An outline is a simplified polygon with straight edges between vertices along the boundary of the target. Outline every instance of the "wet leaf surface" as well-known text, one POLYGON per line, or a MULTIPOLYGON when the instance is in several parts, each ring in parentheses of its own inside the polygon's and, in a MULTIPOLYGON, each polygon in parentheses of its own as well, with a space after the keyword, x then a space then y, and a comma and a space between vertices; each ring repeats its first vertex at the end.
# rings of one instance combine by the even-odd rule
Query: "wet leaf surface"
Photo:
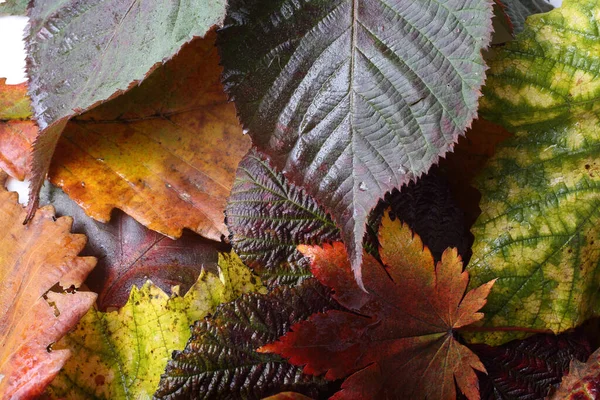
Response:
POLYGON ((293 325, 288 333, 277 341, 262 347, 258 351, 279 354, 287 358, 294 365, 303 366, 305 374, 324 375, 331 380, 346 378, 341 390, 332 398, 339 399, 377 398, 384 399, 402 398, 451 399, 456 395, 455 383, 468 398, 479 399, 478 382, 475 371, 486 371, 477 356, 454 338, 454 331, 480 320, 483 316, 478 310, 484 305, 493 281, 465 294, 469 278, 455 249, 447 249, 436 266, 430 252, 405 224, 391 220, 387 214, 383 217, 380 232, 380 254, 383 265, 368 254, 364 255, 364 281, 367 292, 363 291, 354 279, 344 247, 341 243, 323 246, 300 246, 300 250, 311 258, 312 271, 320 282, 332 288, 334 298, 350 311, 333 310, 312 315, 308 320, 293 325), (398 371, 412 371, 409 375, 398 371))
POLYGON ((274 166, 284 173, 293 183, 306 189, 340 227, 357 279, 361 283, 361 264, 365 224, 369 213, 385 193, 419 177, 449 151, 474 118, 485 70, 481 51, 490 41, 492 4, 486 0, 418 1, 338 0, 288 4, 283 0, 264 2, 249 0, 232 0, 218 42, 224 68, 224 84, 256 146, 270 156, 274 166))

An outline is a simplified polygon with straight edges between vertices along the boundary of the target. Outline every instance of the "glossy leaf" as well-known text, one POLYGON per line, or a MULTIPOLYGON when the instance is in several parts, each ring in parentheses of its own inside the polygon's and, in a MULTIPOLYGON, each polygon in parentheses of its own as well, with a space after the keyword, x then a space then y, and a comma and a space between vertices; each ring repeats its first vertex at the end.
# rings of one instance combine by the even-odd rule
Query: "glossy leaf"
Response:
POLYGON ((36 0, 29 12, 29 31, 26 39, 29 86, 35 117, 41 129, 39 136, 36 140, 32 157, 29 214, 35 211, 37 196, 49 167, 52 155, 67 120, 133 87, 147 76, 154 69, 175 55, 183 45, 197 36, 203 37, 213 25, 220 24, 225 12, 225 0, 188 0, 181 2, 156 2, 146 3, 111 0, 100 3, 90 0, 36 0))
POLYGON ((159 399, 259 399, 285 391, 293 391, 315 398, 321 398, 329 394, 329 385, 324 379, 303 375, 301 369, 288 363, 280 357, 272 354, 261 354, 254 351, 259 347, 274 340, 286 332, 292 324, 306 318, 312 314, 338 307, 328 294, 329 290, 311 278, 294 287, 280 286, 267 295, 259 294, 245 295, 231 303, 219 305, 213 317, 197 322, 192 329, 192 336, 185 349, 174 353, 173 358, 168 364, 155 397, 159 399))
POLYGON ((157 388, 161 373, 174 350, 183 349, 190 334, 189 328, 192 323, 212 312, 218 304, 232 300, 245 293, 261 289, 261 285, 234 253, 219 255, 219 275, 203 272, 185 296, 180 296, 178 287, 174 287, 171 297, 149 281, 140 288, 134 287, 126 305, 118 311, 103 313, 94 308, 84 316, 75 330, 53 346, 60 349, 69 349, 74 355, 65 365, 61 372, 48 388, 49 398, 72 399, 131 399, 150 398, 157 388))
POLYGON ((92 219, 61 190, 50 185, 45 185, 40 194, 41 204, 52 204, 56 209, 58 215, 68 215, 74 218, 73 231, 86 234, 89 239, 83 253, 98 256, 99 262, 86 281, 87 286, 99 295, 97 302, 99 310, 103 311, 110 307, 122 307, 128 300, 132 286, 136 285, 140 288, 148 279, 169 295, 173 286, 178 286, 181 295, 185 294, 197 280, 202 270, 217 273, 218 250, 224 251, 226 246, 202 238, 190 232, 185 232, 179 240, 172 240, 143 226, 129 216, 121 212, 114 212, 109 224, 103 224, 92 219))
POLYGON ((295 247, 300 244, 318 244, 328 241, 340 240, 339 232, 331 220, 304 190, 287 181, 283 175, 272 168, 267 159, 252 149, 239 165, 232 191, 227 203, 226 214, 226 221, 231 234, 231 243, 237 254, 263 279, 271 285, 298 283, 304 279, 312 276, 307 260, 295 247))
POLYGON ((539 13, 544 13, 552 10, 554 7, 545 0, 494 0, 500 3, 503 10, 506 14, 512 26, 515 35, 523 31, 525 22, 528 16, 539 13))
POLYGON ((513 341, 502 346, 494 347, 481 344, 469 346, 477 354, 487 370, 487 374, 479 373, 479 377, 481 398, 485 400, 501 400, 505 399, 524 400, 545 399, 552 388, 556 387, 560 383, 562 376, 569 372, 569 365, 572 360, 586 360, 591 352, 590 345, 584 337, 576 332, 557 336, 551 335, 536 335, 521 341, 513 341))
POLYGON ((582 400, 586 399, 593 400, 597 398, 600 391, 600 350, 596 350, 589 358, 586 363, 575 360, 571 362, 568 375, 564 376, 560 386, 556 392, 551 396, 551 400, 557 400, 561 399, 568 400, 582 400))
POLYGON ((588 0, 566 0, 561 7, 548 13, 531 16, 527 21, 526 28, 516 41, 509 43, 492 64, 481 105, 484 116, 494 119, 516 133, 515 137, 504 143, 479 178, 477 185, 482 194, 481 215, 472 230, 475 240, 471 262, 468 267, 474 287, 493 278, 499 278, 485 308, 484 326, 491 328, 501 328, 497 332, 478 335, 471 340, 497 344, 535 332, 550 330, 560 332, 576 326, 597 313, 600 251, 600 189, 600 166, 598 156, 600 147, 599 108, 600 81, 597 77, 600 66, 593 62, 600 54, 597 23, 592 16, 600 12, 600 3, 588 0))
POLYGON ((27 96, 27 88, 26 84, 8 85, 5 78, 0 78, 0 168, 13 177, 22 180, 26 177, 27 169, 26 162, 30 151, 30 147, 38 131, 37 125, 30 120, 31 114, 29 107, 30 102, 27 96))
MULTIPOLYGON (((250 147, 250 139, 243 135, 232 104, 228 103, 221 87, 217 52, 214 46, 215 34, 211 31, 205 39, 199 39, 184 47, 179 54, 131 91, 76 118, 69 122, 58 144, 49 173, 49 179, 83 207, 91 217, 102 222, 109 222, 113 208, 121 209, 149 228, 171 237, 180 237, 184 228, 188 228, 210 239, 219 240, 228 233, 224 221, 223 213, 239 162, 250 147)), ((31 141, 21 142, 1 144, 0 154, 14 164, 24 165, 31 141)))
POLYGON ((366 220, 369 212, 386 192, 417 178, 449 150, 471 122, 476 113, 479 90, 483 82, 485 67, 480 51, 490 42, 492 4, 485 0, 415 1, 345 0, 306 2, 231 0, 219 40, 226 90, 235 102, 241 119, 257 147, 271 157, 273 164, 298 186, 303 186, 332 217, 341 230, 357 279, 361 283, 360 269, 366 220))
POLYGON ((462 262, 455 249, 446 249, 440 262, 435 267, 431 253, 405 224, 392 220, 386 214, 379 233, 381 246, 380 254, 385 267, 368 254, 364 255, 364 282, 368 293, 363 291, 354 280, 344 247, 340 242, 322 247, 300 246, 300 250, 311 258, 313 272, 320 281, 333 289, 335 299, 351 312, 334 310, 313 315, 308 320, 293 325, 288 333, 277 341, 262 347, 259 351, 280 354, 295 365, 304 366, 305 374, 324 375, 329 380, 348 377, 334 399, 376 398, 381 399, 405 398, 450 399, 455 398, 455 380, 462 392, 470 399, 479 399, 479 394, 475 370, 486 371, 477 356, 454 339, 454 331, 477 321, 484 317, 478 311, 484 304, 493 281, 465 294, 469 275, 462 271, 462 262))
MULTIPOLYGON (((305 190, 290 183, 284 175, 274 170, 267 160, 253 149, 240 164, 226 211, 232 246, 244 261, 269 285, 286 284, 295 284, 311 275, 309 261, 295 247, 301 244, 318 244, 340 240, 339 231, 312 198, 305 190)), ((471 240, 466 229, 462 211, 456 206, 447 182, 438 172, 432 171, 416 182, 385 196, 373 211, 369 218, 366 248, 372 254, 377 254, 377 232, 384 210, 391 207, 394 216, 414 227, 415 232, 423 238, 423 242, 431 249, 435 259, 439 260, 443 251, 448 247, 458 247, 460 255, 469 259, 471 240)))
POLYGON ((0 399, 25 399, 37 397, 58 372, 70 355, 69 351, 52 349, 51 345, 72 329, 92 305, 96 296, 90 292, 63 291, 79 287, 96 262, 94 258, 77 256, 85 244, 85 236, 70 233, 72 219, 68 217, 55 218, 52 207, 41 208, 28 227, 22 225, 26 213, 17 201, 17 194, 7 192, 3 186, 6 175, 2 174, 0 189, 0 218, 3 227, 0 237, 0 399))

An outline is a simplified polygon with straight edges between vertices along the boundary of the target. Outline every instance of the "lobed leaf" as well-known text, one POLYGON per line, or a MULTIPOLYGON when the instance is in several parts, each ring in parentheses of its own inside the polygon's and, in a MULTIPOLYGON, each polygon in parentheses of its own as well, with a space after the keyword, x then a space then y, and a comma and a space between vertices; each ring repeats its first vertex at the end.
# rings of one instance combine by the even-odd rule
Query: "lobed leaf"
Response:
POLYGON ((103 313, 94 308, 85 315, 75 329, 53 347, 60 349, 69 349, 74 355, 65 365, 60 373, 48 388, 47 394, 50 398, 63 399, 128 399, 150 398, 157 388, 161 375, 173 351, 183 349, 190 334, 189 328, 192 323, 212 312, 221 303, 230 301, 245 293, 262 289, 261 285, 234 253, 219 255, 219 275, 203 272, 185 296, 179 296, 179 287, 174 287, 171 297, 148 280, 140 289, 133 287, 127 303, 118 311, 103 313))
POLYGON ((78 292, 71 289, 79 287, 96 262, 94 257, 77 257, 85 244, 85 236, 70 233, 72 220, 68 217, 55 218, 53 207, 42 207, 28 227, 22 225, 26 213, 17 201, 17 194, 7 192, 3 185, 7 175, 2 174, 0 188, 0 215, 3 225, 0 238, 0 399, 24 399, 33 398, 41 394, 45 387, 59 371, 71 354, 67 351, 51 348, 52 344, 57 341, 71 329, 93 304, 96 296, 90 292, 78 292))
POLYGON ((452 0, 441 3, 433 0, 406 1, 398 0, 347 0, 302 2, 243 0, 232 0, 218 42, 224 68, 225 89, 235 102, 241 119, 255 143, 293 183, 306 189, 340 227, 357 279, 361 283, 360 269, 366 220, 369 212, 386 192, 417 178, 449 150, 475 117, 480 87, 483 83, 485 67, 480 51, 490 42, 492 4, 485 0, 452 0))
MULTIPOLYGON (((229 233, 223 221, 223 210, 233 182, 237 165, 250 146, 250 139, 243 135, 232 104, 228 104, 221 85, 217 51, 214 47, 215 33, 211 32, 205 37, 187 45, 173 59, 153 73, 146 81, 129 92, 70 121, 59 141, 49 172, 49 180, 62 188, 96 220, 109 222, 113 208, 121 209, 148 227, 170 237, 179 237, 186 227, 210 239, 219 240, 229 233)), ((18 165, 21 179, 32 140, 31 135, 16 135, 14 128, 6 132, 15 140, 2 142, 0 164, 18 165)), ((31 122, 10 123, 10 127, 20 127, 31 122)), ((24 92, 22 98, 13 100, 19 105, 25 99, 24 92)), ((3 130, 0 120, 0 136, 3 130)))
POLYGON ((313 279, 307 279, 296 287, 280 286, 268 294, 251 294, 245 295, 231 303, 219 305, 213 316, 194 324, 191 338, 183 351, 176 351, 168 364, 155 397, 159 399, 259 399, 285 391, 294 391, 314 398, 321 397, 329 392, 329 385, 324 379, 303 375, 301 369, 288 363, 280 357, 272 354, 261 354, 254 351, 259 347, 274 340, 285 333, 293 323, 300 321, 315 313, 338 307, 329 295, 328 290, 313 279))
POLYGON ((29 11, 29 31, 26 38, 29 87, 35 117, 41 129, 35 143, 32 155, 29 214, 35 212, 37 196, 49 167, 54 150, 67 120, 133 87, 142 80, 153 70, 176 54, 183 45, 197 36, 203 37, 212 26, 220 24, 225 14, 225 0, 188 0, 181 2, 149 2, 111 0, 100 3, 90 0, 36 0, 29 11))
POLYGON ((386 213, 379 233, 381 246, 380 253, 383 265, 368 254, 364 255, 364 282, 367 292, 363 291, 354 279, 343 244, 339 243, 323 246, 300 246, 300 250, 311 258, 312 271, 320 282, 332 288, 334 299, 350 311, 333 310, 312 315, 308 320, 294 324, 288 333, 277 341, 262 347, 258 351, 279 354, 289 359, 292 364, 304 367, 305 374, 324 375, 331 380, 347 377, 340 391, 332 399, 360 399, 364 398, 391 399, 402 398, 451 399, 456 397, 455 383, 469 399, 479 399, 476 370, 486 371, 477 356, 454 338, 454 331, 480 320, 483 316, 478 310, 484 305, 493 281, 465 294, 468 282, 468 274, 462 271, 462 262, 455 249, 447 249, 436 267, 431 253, 408 227, 390 219, 386 213))
POLYGON ((472 259, 468 269, 472 277, 471 287, 494 278, 499 278, 485 308, 484 326, 497 332, 475 335, 471 340, 498 344, 536 332, 551 330, 556 333, 576 326, 597 313, 600 257, 599 203, 600 165, 597 160, 600 148, 599 109, 599 66, 593 61, 600 57, 600 44, 595 17, 600 10, 599 2, 587 0, 566 0, 561 7, 548 13, 531 16, 522 34, 505 48, 492 63, 486 88, 481 104, 484 116, 499 122, 515 133, 515 137, 503 143, 479 178, 477 185, 482 194, 481 215, 472 230, 475 237, 472 259))
MULTIPOLYGON (((332 222, 306 191, 289 182, 282 173, 275 171, 262 153, 252 150, 240 163, 226 211, 226 222, 231 233, 231 244, 240 256, 268 285, 293 284, 311 276, 309 261, 295 248, 301 244, 319 244, 340 240, 339 232, 332 222)), ((433 253, 436 260, 440 259, 443 251, 448 247, 458 247, 462 257, 468 259, 471 239, 466 229, 462 212, 455 204, 448 183, 439 173, 432 171, 416 182, 387 194, 369 216, 368 233, 365 246, 370 254, 377 255, 377 232, 384 210, 391 207, 393 215, 413 227, 433 253)))
POLYGON ((170 295, 172 286, 178 286, 181 294, 185 294, 196 281, 203 270, 217 274, 218 250, 225 251, 226 246, 202 238, 190 232, 185 232, 179 240, 173 240, 146 228, 129 216, 121 212, 115 212, 107 225, 92 219, 60 189, 48 184, 43 187, 40 196, 41 204, 51 204, 57 211, 57 215, 68 215, 74 218, 73 231, 86 234, 89 239, 83 253, 98 256, 98 265, 90 274, 86 282, 87 286, 98 294, 97 305, 99 310, 103 311, 111 307, 121 308, 130 296, 131 288, 136 285, 141 288, 150 277, 157 287, 170 295))

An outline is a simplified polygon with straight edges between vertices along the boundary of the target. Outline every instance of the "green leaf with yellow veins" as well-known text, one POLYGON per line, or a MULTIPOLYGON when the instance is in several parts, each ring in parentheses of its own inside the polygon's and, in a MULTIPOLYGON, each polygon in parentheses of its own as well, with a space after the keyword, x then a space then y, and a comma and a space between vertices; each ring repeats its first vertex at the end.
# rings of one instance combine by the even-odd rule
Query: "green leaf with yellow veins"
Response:
POLYGON ((242 294, 254 291, 266 292, 261 283, 243 264, 234 252, 227 254, 219 254, 219 276, 203 271, 194 286, 183 296, 178 295, 177 287, 173 288, 173 295, 169 296, 149 281, 140 289, 134 286, 126 305, 119 310, 105 313, 92 309, 82 318, 76 329, 56 344, 52 349, 70 349, 73 355, 46 392, 51 398, 80 399, 150 399, 158 387, 161 375, 174 350, 182 350, 190 336, 190 327, 194 322, 213 312, 217 305, 234 300, 242 294))
POLYGON ((561 7, 546 14, 530 16, 522 34, 505 48, 492 63, 481 107, 483 116, 501 123, 515 133, 515 137, 504 143, 479 178, 477 185, 482 194, 480 206, 482 213, 472 229, 475 239, 469 271, 473 288, 494 278, 498 278, 484 309, 484 326, 496 332, 478 333, 469 339, 495 345, 538 331, 562 332, 583 322, 599 310, 600 253, 600 37, 594 15, 600 17, 600 2, 588 0, 566 0, 561 7))

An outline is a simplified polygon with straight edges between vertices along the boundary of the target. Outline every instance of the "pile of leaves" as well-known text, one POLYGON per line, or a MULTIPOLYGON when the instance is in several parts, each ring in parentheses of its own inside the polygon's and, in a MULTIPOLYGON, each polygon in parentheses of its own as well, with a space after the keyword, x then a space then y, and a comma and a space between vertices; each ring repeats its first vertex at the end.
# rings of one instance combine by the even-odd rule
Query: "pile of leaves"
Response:
POLYGON ((492 399, 595 398, 600 389, 600 227, 600 3, 596 0, 567 0, 556 10, 541 0, 316 0, 193 0, 177 2, 10 0, 0 5, 0 15, 26 15, 27 82, 10 86, 0 77, 0 217, 5 227, 0 234, 0 398, 13 399, 398 399, 492 399), (26 209, 3 186, 7 178, 29 181, 29 199, 26 209))

